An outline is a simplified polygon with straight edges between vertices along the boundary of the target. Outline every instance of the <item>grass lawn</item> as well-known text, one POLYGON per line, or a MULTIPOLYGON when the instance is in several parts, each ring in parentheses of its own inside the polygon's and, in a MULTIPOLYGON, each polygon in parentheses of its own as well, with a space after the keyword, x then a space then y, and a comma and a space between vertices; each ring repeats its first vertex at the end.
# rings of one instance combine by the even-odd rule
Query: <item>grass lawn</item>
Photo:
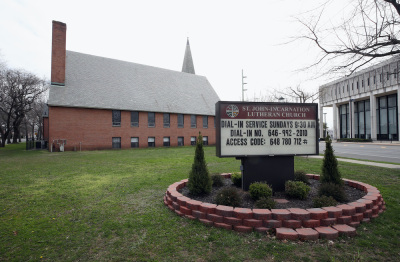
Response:
MULTIPOLYGON (((358 236, 354 238, 342 238, 332 241, 322 240, 315 242, 279 241, 270 236, 258 233, 244 234, 206 226, 198 222, 179 217, 164 206, 162 197, 169 185, 187 177, 194 157, 194 147, 52 153, 45 151, 25 151, 25 144, 0 147, 0 261, 127 261, 311 261, 398 261, 400 256, 400 170, 389 169, 338 162, 343 177, 360 181, 376 186, 381 192, 387 205, 387 210, 371 223, 361 225, 357 230, 358 236)), ((205 147, 205 153, 210 173, 239 171, 240 161, 230 158, 219 159, 215 155, 215 147, 205 147)), ((308 159, 295 157, 295 167, 311 173, 320 173, 321 159, 308 159)))

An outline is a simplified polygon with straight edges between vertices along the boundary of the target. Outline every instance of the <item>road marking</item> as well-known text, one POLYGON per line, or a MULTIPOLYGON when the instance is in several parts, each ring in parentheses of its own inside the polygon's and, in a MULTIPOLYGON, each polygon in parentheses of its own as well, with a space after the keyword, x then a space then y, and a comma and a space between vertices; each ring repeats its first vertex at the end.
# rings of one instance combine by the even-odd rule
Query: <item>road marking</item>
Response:
POLYGON ((381 148, 387 148, 385 146, 381 146, 381 148))
POLYGON ((365 146, 361 146, 359 147, 363 147, 365 146))

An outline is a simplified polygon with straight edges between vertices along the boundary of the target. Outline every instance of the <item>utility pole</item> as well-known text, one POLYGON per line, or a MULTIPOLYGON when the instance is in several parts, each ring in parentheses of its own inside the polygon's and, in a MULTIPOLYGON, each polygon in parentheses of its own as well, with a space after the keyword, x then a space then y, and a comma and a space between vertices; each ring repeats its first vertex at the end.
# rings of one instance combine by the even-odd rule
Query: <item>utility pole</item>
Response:
POLYGON ((323 121, 324 125, 324 138, 328 137, 327 136, 327 132, 326 119, 326 114, 328 113, 323 113, 324 115, 324 120, 323 118, 324 122, 323 121))
POLYGON ((244 76, 243 73, 243 68, 242 71, 242 101, 244 101, 244 92, 248 90, 246 89, 244 89, 244 85, 248 83, 246 83, 244 82, 244 78, 247 78, 247 76, 244 76))

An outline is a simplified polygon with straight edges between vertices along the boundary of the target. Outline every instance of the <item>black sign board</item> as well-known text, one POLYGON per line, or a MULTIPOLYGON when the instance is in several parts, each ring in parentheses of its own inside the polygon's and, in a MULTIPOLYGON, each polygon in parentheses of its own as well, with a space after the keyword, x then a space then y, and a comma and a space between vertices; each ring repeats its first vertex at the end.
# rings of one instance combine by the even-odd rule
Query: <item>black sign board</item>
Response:
POLYGON ((319 155, 318 138, 318 105, 315 103, 275 103, 253 102, 239 102, 221 101, 216 104, 216 128, 217 156, 222 157, 232 157, 273 156, 319 155))

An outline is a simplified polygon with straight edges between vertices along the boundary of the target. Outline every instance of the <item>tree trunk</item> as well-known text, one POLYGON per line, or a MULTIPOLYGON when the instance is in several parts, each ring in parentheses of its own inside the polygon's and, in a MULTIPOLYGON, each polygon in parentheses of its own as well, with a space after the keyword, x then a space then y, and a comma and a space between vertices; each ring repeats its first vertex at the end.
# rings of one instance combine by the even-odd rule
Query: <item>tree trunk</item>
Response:
POLYGON ((11 142, 11 132, 9 132, 7 138, 7 144, 10 144, 11 142))
POLYGON ((12 143, 14 144, 18 143, 19 132, 19 128, 18 126, 14 126, 14 133, 12 143))

